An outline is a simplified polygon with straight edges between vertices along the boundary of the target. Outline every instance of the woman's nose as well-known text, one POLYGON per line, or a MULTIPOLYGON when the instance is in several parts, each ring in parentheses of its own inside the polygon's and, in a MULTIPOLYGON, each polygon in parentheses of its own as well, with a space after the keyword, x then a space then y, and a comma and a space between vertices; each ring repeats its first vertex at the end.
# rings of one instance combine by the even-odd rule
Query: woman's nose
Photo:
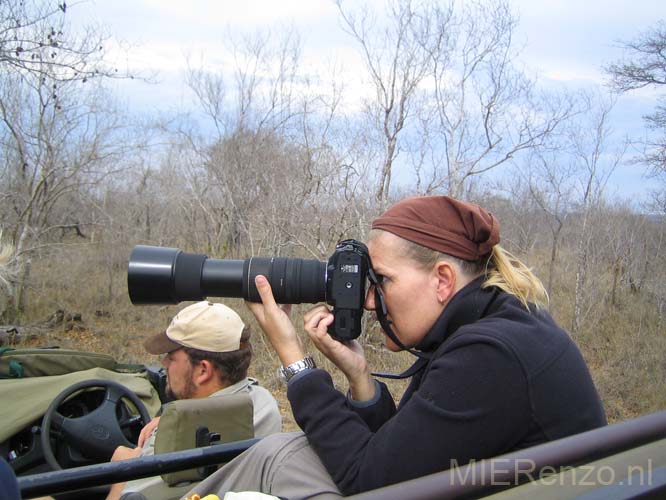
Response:
POLYGON ((168 368, 169 361, 168 359, 168 355, 164 355, 161 360, 161 363, 163 367, 168 368))
POLYGON ((366 294, 364 305, 364 309, 370 311, 374 311, 375 309, 375 287, 374 285, 370 285, 366 294))

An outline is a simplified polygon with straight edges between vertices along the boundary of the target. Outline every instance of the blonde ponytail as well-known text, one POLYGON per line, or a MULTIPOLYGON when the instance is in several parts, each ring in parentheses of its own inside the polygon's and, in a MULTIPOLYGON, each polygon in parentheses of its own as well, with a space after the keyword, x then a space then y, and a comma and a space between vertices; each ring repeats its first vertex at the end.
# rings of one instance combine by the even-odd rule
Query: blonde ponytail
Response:
POLYGON ((492 249, 486 272, 487 277, 482 286, 483 288, 494 286, 518 298, 525 307, 529 309, 529 304, 533 304, 538 308, 547 307, 549 299, 546 289, 541 282, 523 262, 499 245, 495 245, 492 249))

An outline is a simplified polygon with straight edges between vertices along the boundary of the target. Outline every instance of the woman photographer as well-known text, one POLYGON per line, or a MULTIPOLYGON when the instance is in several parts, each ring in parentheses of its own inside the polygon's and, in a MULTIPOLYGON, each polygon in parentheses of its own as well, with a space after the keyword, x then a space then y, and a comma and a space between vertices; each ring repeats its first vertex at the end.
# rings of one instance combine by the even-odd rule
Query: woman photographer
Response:
POLYGON ((406 348, 418 355, 411 381, 397 408, 385 384, 373 379, 358 342, 341 343, 326 334, 333 317, 326 306, 317 306, 304 316, 304 326, 314 345, 344 373, 351 388, 346 396, 335 389, 330 374, 312 365, 288 316, 289 307, 275 304, 268 281, 260 275, 255 281, 264 303, 249 304, 289 376, 288 395, 296 421, 304 433, 285 434, 264 440, 195 488, 196 493, 254 490, 287 498, 320 498, 357 493, 428 474, 599 427, 606 423, 602 405, 582 356, 566 332, 556 325, 545 309, 548 297, 540 282, 527 267, 499 246, 499 222, 483 208, 443 196, 407 198, 391 207, 373 223, 367 246, 378 281, 367 293, 365 308, 377 313, 387 336, 386 346, 394 352, 406 348))

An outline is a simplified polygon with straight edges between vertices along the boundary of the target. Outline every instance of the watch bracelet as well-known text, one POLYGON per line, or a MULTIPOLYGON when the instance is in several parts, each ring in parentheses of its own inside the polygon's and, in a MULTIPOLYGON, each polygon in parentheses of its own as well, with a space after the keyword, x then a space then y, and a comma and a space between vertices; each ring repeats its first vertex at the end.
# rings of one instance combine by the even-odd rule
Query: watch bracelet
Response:
POLYGON ((310 356, 305 356, 305 357, 288 365, 288 366, 279 368, 279 372, 284 380, 287 382, 297 374, 303 371, 312 369, 317 368, 313 358, 310 356))

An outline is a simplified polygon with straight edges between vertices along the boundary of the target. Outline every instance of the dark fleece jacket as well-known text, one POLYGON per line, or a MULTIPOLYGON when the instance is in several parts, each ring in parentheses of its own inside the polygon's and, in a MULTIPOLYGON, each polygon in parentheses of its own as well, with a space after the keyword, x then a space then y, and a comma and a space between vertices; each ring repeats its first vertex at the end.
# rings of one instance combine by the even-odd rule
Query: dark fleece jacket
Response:
POLYGON ((602 405, 586 365, 576 345, 545 311, 526 310, 516 298, 495 288, 481 289, 482 279, 476 279, 456 294, 418 348, 433 355, 424 370, 414 376, 397 410, 385 384, 379 383, 380 393, 369 405, 359 408, 333 387, 330 375, 324 370, 314 370, 289 382, 288 395, 297 422, 343 494, 347 495, 426 475, 466 463, 473 459, 483 459, 603 426, 606 422, 602 405))

